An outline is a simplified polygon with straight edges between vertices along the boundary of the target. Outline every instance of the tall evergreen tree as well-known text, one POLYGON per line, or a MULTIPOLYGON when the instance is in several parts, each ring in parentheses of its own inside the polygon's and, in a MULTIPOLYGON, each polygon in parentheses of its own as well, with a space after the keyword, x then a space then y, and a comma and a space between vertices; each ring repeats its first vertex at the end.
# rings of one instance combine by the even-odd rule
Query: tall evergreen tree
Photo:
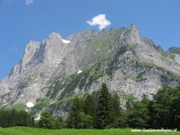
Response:
POLYGON ((113 96, 113 102, 115 110, 115 114, 117 118, 121 113, 122 108, 121 108, 120 104, 120 100, 118 94, 116 92, 113 96))
POLYGON ((171 120, 172 124, 172 128, 178 128, 176 129, 180 130, 180 85, 176 87, 175 90, 175 95, 172 102, 171 109, 171 114, 172 122, 171 120))
POLYGON ((175 95, 174 88, 171 87, 167 85, 163 85, 163 86, 154 96, 153 102, 154 101, 153 105, 153 109, 155 114, 153 118, 153 125, 151 125, 155 128, 159 128, 158 129, 162 127, 165 128, 171 128, 172 125, 171 120, 171 113, 170 109, 172 104, 173 99, 175 95))
POLYGON ((101 129, 103 129, 108 126, 109 122, 109 102, 108 104, 109 100, 109 94, 108 89, 105 83, 104 84, 103 82, 102 87, 100 90, 100 94, 98 104, 96 111, 96 128, 101 129))
POLYGON ((95 115, 95 111, 96 111, 94 100, 93 102, 91 95, 87 95, 86 99, 84 101, 84 107, 83 108, 86 115, 89 115, 93 117, 95 115))
POLYGON ((108 111, 109 121, 109 127, 118 127, 118 118, 120 115, 121 108, 120 105, 119 98, 117 93, 113 94, 114 95, 109 94, 108 109, 109 113, 108 111))
POLYGON ((82 116, 83 118, 82 109, 82 104, 79 100, 77 96, 73 101, 69 112, 69 118, 68 116, 66 123, 67 121, 67 127, 70 128, 77 128, 75 129, 81 128, 83 127, 83 123, 82 116))

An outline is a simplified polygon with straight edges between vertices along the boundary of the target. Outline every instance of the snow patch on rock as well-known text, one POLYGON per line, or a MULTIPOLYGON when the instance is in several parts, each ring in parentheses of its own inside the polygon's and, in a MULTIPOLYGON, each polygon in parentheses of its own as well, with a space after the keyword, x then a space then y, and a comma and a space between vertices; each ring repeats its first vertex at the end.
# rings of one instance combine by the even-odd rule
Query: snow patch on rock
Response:
POLYGON ((26 105, 29 109, 30 108, 34 106, 35 105, 31 102, 27 102, 26 105))
POLYGON ((78 72, 78 74, 82 72, 80 69, 78 72))
POLYGON ((26 112, 29 112, 27 111, 29 110, 25 109, 26 112))
POLYGON ((62 39, 62 42, 65 44, 67 44, 71 42, 68 40, 62 39))

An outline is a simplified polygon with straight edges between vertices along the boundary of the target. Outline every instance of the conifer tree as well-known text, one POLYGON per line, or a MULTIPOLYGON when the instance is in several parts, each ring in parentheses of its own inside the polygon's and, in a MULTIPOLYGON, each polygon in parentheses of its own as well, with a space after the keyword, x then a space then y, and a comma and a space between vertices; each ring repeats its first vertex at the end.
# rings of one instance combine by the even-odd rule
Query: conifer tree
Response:
POLYGON ((41 112, 41 117, 39 123, 39 127, 41 128, 50 129, 54 129, 55 127, 55 120, 53 116, 52 117, 51 113, 47 112, 43 112, 42 114, 41 112))
POLYGON ((10 116, 10 121, 9 121, 11 125, 12 126, 16 126, 18 123, 18 113, 14 108, 11 112, 9 118, 10 116))
POLYGON ((133 108, 130 112, 129 110, 128 117, 128 125, 133 128, 149 128, 149 125, 148 125, 150 118, 149 111, 146 104, 142 102, 138 101, 137 101, 133 103, 133 108))
POLYGON ((82 111, 82 104, 79 100, 77 96, 73 101, 69 112, 69 118, 68 116, 66 123, 67 121, 67 127, 70 128, 77 128, 75 129, 81 128, 83 127, 83 123, 82 116, 83 116, 82 111))
POLYGON ((173 129, 176 128, 179 130, 180 130, 180 85, 176 87, 175 90, 175 95, 172 102, 171 109, 171 121, 172 125, 171 123, 173 129))
POLYGON ((121 113, 122 108, 120 106, 120 100, 117 93, 116 92, 113 96, 113 102, 115 110, 115 116, 118 117, 121 113))
POLYGON ((118 127, 118 117, 120 116, 120 112, 121 108, 120 107, 119 98, 116 92, 114 95, 109 94, 108 109, 109 113, 108 111, 109 120, 109 124, 108 127, 118 127))
POLYGON ((9 127, 9 121, 8 123, 9 119, 9 112, 3 110, 2 112, 1 110, 0 121, 0 126, 4 128, 9 127))
POLYGON ((31 123, 32 121, 31 126, 31 127, 35 127, 35 122, 34 117, 31 117, 31 123))
POLYGON ((153 98, 154 98, 153 101, 154 101, 153 105, 153 109, 155 114, 153 120, 154 120, 153 123, 153 127, 158 128, 162 128, 160 127, 166 128, 170 128, 170 127, 172 124, 170 118, 171 113, 170 110, 172 103, 173 100, 175 95, 174 88, 171 87, 167 85, 163 85, 161 89, 155 94, 153 98))
POLYGON ((0 127, 4 127, 19 126, 30 126, 34 125, 32 123, 34 119, 34 118, 31 117, 30 114, 26 113, 28 112, 23 111, 17 112, 14 108, 12 111, 6 110, 0 111, 0 127))
POLYGON ((90 115, 90 116, 94 117, 95 113, 96 109, 95 111, 96 107, 95 109, 95 104, 91 97, 91 95, 87 95, 87 96, 84 102, 84 107, 83 108, 86 115, 90 115))
POLYGON ((63 119, 60 117, 59 116, 56 120, 55 125, 56 125, 56 129, 62 129, 63 127, 63 119))
POLYGON ((100 94, 98 104, 96 111, 96 128, 100 129, 104 129, 107 125, 108 127, 109 121, 109 113, 108 115, 109 111, 108 109, 109 94, 108 89, 105 83, 104 84, 103 82, 102 87, 100 90, 100 94))
POLYGON ((83 127, 87 129, 89 129, 93 128, 94 123, 93 122, 93 117, 88 114, 89 115, 85 115, 84 122, 84 126, 83 127))

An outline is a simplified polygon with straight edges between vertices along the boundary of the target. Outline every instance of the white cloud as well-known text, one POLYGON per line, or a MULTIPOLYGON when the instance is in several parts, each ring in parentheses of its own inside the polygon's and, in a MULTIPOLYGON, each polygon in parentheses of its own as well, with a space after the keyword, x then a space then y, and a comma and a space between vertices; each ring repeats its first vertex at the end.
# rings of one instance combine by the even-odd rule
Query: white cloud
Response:
POLYGON ((110 21, 106 19, 106 15, 104 14, 100 14, 98 15, 93 18, 92 19, 91 21, 87 21, 88 24, 92 26, 99 25, 99 29, 101 30, 106 27, 110 25, 112 23, 110 21))
POLYGON ((26 5, 30 6, 33 2, 35 0, 26 0, 25 4, 26 2, 26 5))

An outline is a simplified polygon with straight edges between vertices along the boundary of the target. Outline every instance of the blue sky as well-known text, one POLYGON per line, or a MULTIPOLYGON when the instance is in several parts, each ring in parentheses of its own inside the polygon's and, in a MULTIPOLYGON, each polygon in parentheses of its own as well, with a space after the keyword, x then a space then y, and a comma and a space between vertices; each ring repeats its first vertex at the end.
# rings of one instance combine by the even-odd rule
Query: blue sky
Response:
POLYGON ((19 61, 23 55, 26 44, 31 40, 41 41, 49 36, 50 33, 54 32, 58 32, 64 38, 71 34, 87 30, 87 29, 92 30, 94 29, 99 30, 99 28, 105 27, 108 29, 112 28, 110 27, 119 28, 123 26, 127 27, 133 23, 138 27, 141 36, 149 38, 153 40, 156 45, 161 45, 165 51, 172 46, 180 47, 180 0, 110 0, 42 0, 0 0, 0 80, 9 74, 10 71, 15 64, 19 62, 19 61))

